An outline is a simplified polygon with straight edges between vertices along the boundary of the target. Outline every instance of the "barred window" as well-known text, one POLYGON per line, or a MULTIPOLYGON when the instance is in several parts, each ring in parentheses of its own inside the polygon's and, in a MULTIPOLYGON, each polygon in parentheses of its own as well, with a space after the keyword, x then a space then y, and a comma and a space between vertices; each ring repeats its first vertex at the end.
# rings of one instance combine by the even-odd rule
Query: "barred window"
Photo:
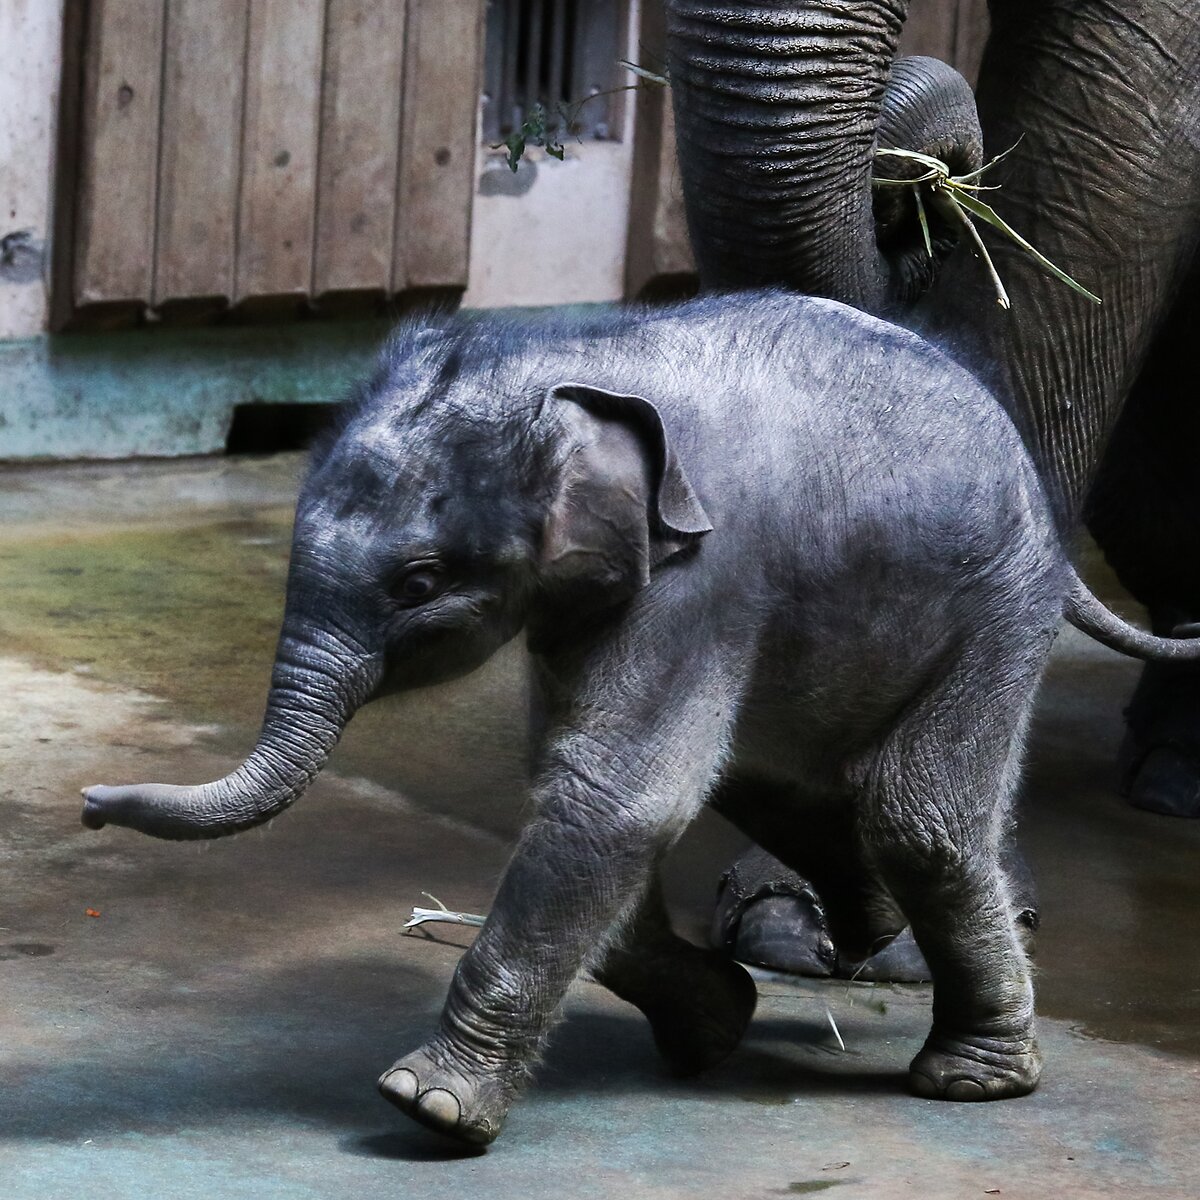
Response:
POLYGON ((489 0, 487 30, 483 135, 488 144, 499 142, 521 126, 536 104, 542 105, 547 126, 562 136, 607 140, 619 138, 620 95, 603 95, 623 81, 617 61, 623 51, 621 22, 626 10, 625 0, 489 0))

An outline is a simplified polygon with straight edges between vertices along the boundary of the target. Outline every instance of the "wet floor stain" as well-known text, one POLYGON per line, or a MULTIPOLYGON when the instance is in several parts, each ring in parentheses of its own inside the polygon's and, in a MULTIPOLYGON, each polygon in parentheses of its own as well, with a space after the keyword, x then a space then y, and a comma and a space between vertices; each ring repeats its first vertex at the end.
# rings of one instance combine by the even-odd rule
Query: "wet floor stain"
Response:
POLYGON ((750 1091, 742 1089, 731 1093, 739 1100, 749 1103, 770 1107, 782 1107, 794 1104, 796 1096, 780 1092, 764 1091, 750 1091))
MULTIPOLYGON (((1200 824, 1135 811, 1103 788, 1100 772, 1094 789, 1068 791, 1061 777, 1070 764, 1046 757, 1029 779, 1027 842, 1041 893, 1043 924, 1038 936, 1036 988, 1039 1013, 1066 1019, 1080 1036, 1099 1041, 1140 1044, 1200 1058, 1200 871, 1200 824)), ((1069 702, 1068 697, 1049 697, 1053 703, 1069 702)))
POLYGON ((241 519, 196 526, 81 535, 67 533, 0 544, 0 588, 5 598, 0 628, 6 647, 43 665, 71 669, 105 682, 149 692, 173 701, 178 715, 194 723, 255 721, 259 714, 282 610, 291 512, 277 509, 241 519))
POLYGON ((4 946, 0 946, 0 961, 9 961, 21 958, 38 958, 45 957, 55 954, 56 946, 47 943, 35 942, 15 942, 4 946))

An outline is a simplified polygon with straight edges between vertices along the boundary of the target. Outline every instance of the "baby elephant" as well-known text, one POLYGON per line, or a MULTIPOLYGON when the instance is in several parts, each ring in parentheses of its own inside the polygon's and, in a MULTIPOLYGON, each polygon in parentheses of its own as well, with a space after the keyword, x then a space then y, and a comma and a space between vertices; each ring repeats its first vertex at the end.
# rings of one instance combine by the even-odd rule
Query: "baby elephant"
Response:
POLYGON ((568 987, 584 968, 647 1014, 663 1055, 680 1072, 711 1065, 735 1047, 754 1010, 754 986, 742 968, 671 933, 655 877, 661 857, 707 802, 818 886, 839 944, 865 954, 909 922, 934 975, 934 1028, 909 1068, 919 1096, 981 1101, 1029 1093, 1039 1076, 1030 973, 998 855, 1034 692, 1062 615, 1112 647, 1143 655, 1200 657, 1194 641, 1155 639, 1121 623, 1084 588, 1064 557, 1038 480, 1008 416, 972 376, 919 337, 832 302, 767 292, 587 318, 457 320, 440 329, 402 328, 345 412, 339 431, 315 452, 298 504, 284 621, 260 740, 243 765, 205 786, 98 786, 85 791, 85 825, 119 824, 169 839, 221 837, 265 822, 296 800, 319 771, 355 709, 377 695, 466 675, 523 629, 536 663, 542 701, 533 786, 535 804, 483 929, 456 969, 437 1032, 382 1075, 382 1094, 419 1122, 473 1144, 492 1142, 568 987))

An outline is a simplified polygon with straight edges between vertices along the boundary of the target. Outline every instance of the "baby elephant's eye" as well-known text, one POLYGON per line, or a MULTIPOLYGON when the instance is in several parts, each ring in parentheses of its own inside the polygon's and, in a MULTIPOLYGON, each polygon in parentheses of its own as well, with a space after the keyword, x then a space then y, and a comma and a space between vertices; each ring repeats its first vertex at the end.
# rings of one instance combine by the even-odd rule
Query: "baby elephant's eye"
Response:
POLYGON ((393 590, 397 599, 405 605, 416 606, 433 598, 442 591, 445 581, 442 571, 432 566, 421 566, 410 570, 401 576, 393 590))

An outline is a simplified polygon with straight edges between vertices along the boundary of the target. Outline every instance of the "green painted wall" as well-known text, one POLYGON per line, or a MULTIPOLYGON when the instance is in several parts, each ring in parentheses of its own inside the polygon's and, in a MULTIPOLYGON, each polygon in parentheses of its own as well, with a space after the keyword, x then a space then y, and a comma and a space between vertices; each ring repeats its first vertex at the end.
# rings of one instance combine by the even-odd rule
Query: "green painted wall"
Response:
POLYGON ((252 402, 312 402, 340 400, 351 381, 365 372, 391 324, 382 320, 335 322, 302 322, 285 325, 180 329, 150 328, 117 333, 63 334, 0 343, 0 460, 94 459, 204 454, 222 451, 235 405, 252 402))

